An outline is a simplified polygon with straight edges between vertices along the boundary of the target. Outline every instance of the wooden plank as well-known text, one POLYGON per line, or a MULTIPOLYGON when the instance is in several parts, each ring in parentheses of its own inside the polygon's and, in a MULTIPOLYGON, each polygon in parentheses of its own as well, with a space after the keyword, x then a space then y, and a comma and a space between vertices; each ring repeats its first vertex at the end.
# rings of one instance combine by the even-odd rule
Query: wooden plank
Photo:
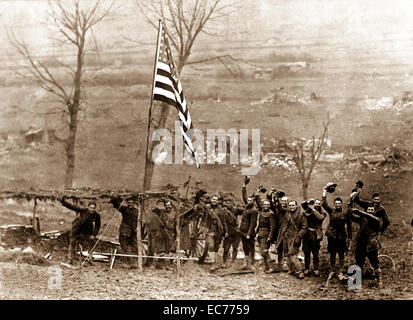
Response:
POLYGON ((219 276, 224 277, 224 276, 233 275, 251 274, 254 274, 254 271, 250 270, 240 270, 242 271, 238 271, 223 273, 219 274, 219 276))
POLYGON ((116 248, 113 253, 112 256, 111 264, 110 266, 110 270, 112 270, 114 265, 115 260, 117 251, 117 248, 116 248))
MULTIPOLYGON (((123 254, 115 253, 117 254, 109 253, 101 253, 95 252, 95 254, 111 256, 116 255, 114 256, 121 257, 126 257, 139 258, 139 255, 129 254, 123 254)), ((162 256, 155 256, 141 255, 142 259, 143 258, 164 259, 175 260, 178 258, 176 256, 172 257, 162 256)), ((189 260, 198 261, 198 258, 191 258, 181 257, 178 259, 182 260, 189 260)))

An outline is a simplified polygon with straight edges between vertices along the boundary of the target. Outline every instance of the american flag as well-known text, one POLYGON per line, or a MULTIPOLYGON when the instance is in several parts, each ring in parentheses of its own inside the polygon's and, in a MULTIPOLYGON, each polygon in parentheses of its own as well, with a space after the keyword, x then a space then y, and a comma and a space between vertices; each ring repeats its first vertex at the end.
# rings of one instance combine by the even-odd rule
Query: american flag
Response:
POLYGON ((200 166, 196 160, 191 138, 188 131, 193 128, 190 114, 186 102, 181 83, 179 79, 177 71, 174 64, 167 36, 162 23, 160 25, 160 39, 158 51, 158 55, 156 61, 153 97, 154 100, 162 101, 177 108, 181 131, 187 151, 189 152, 198 167, 200 166))

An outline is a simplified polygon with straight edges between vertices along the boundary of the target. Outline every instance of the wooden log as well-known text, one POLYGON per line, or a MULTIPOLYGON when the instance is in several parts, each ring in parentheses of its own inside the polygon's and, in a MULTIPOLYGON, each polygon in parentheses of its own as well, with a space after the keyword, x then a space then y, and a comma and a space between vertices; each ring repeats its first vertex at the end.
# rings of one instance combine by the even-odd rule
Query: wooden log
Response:
POLYGON ((255 272, 251 270, 242 270, 240 271, 229 272, 225 273, 219 274, 219 276, 224 277, 224 276, 233 275, 252 274, 251 273, 253 274, 255 272))
MULTIPOLYGON (((95 252, 95 254, 99 255, 103 255, 121 257, 126 257, 138 258, 140 257, 145 258, 162 259, 175 260, 178 258, 175 256, 171 257, 163 256, 153 256, 143 255, 125 254, 115 253, 117 254, 111 253, 105 253, 95 252)), ((188 258, 184 257, 179 257, 180 260, 191 260, 198 261, 198 258, 194 258, 192 257, 188 258)))

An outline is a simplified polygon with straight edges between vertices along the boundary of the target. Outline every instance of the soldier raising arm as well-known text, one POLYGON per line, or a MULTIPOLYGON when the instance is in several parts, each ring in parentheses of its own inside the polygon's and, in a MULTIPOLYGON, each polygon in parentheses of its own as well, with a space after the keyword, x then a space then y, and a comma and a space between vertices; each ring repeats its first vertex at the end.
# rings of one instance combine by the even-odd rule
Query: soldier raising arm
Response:
POLYGON ((337 196, 334 201, 334 208, 332 208, 328 205, 326 196, 327 192, 334 192, 336 185, 329 182, 323 189, 322 206, 330 215, 330 222, 326 234, 328 241, 328 245, 327 247, 330 254, 330 264, 331 272, 337 272, 341 276, 343 272, 345 251, 346 253, 349 241, 352 237, 351 214, 348 212, 343 210, 343 200, 337 196), (335 263, 337 253, 339 257, 339 269, 336 269, 335 263))
POLYGON ((360 230, 357 235, 355 252, 356 264, 363 270, 366 257, 367 257, 375 272, 377 283, 381 287, 381 273, 378 256, 378 251, 381 246, 378 237, 380 226, 380 219, 375 214, 375 209, 373 205, 367 206, 367 213, 357 209, 352 209, 352 220, 360 225, 360 230))
POLYGON ((353 189, 353 192, 351 198, 351 202, 355 203, 365 210, 372 204, 374 208, 374 215, 381 220, 380 232, 383 233, 387 229, 390 224, 390 221, 388 217, 387 213, 385 209, 381 204, 380 194, 376 192, 373 193, 371 201, 367 201, 359 199, 359 194, 358 189, 362 187, 362 184, 360 187, 360 180, 353 189))
MULTIPOLYGON (((123 205, 124 201, 119 197, 115 197, 110 201, 115 209, 119 211, 122 215, 122 221, 119 228, 119 240, 122 251, 127 254, 138 253, 137 238, 137 230, 138 210, 135 206, 134 202, 132 198, 126 200, 127 205, 123 205)), ((137 264, 135 259, 134 261, 130 256, 130 268, 136 268, 137 264)))
POLYGON ((242 197, 245 204, 242 215, 241 222, 239 227, 239 231, 241 234, 241 239, 245 256, 245 262, 242 268, 250 268, 254 264, 255 246, 255 230, 257 219, 257 211, 254 204, 254 200, 252 196, 247 197, 246 185, 249 183, 250 179, 246 176, 242 188, 242 197))
POLYGON ((73 263, 75 256, 76 251, 79 244, 83 245, 85 249, 93 247, 93 243, 91 243, 91 237, 95 238, 100 229, 101 223, 100 215, 96 211, 96 203, 93 201, 89 202, 88 207, 84 207, 75 205, 67 201, 64 196, 61 200, 62 205, 71 210, 75 211, 77 214, 75 218, 72 223, 72 228, 70 234, 70 241, 69 245, 68 254, 69 263, 73 263))
POLYGON ((317 200, 304 201, 301 205, 304 210, 304 214, 307 220, 308 229, 303 239, 303 248, 305 264, 304 276, 308 275, 310 272, 310 259, 312 253, 313 257, 314 275, 317 276, 319 275, 319 257, 320 243, 323 237, 322 228, 322 224, 327 214, 324 208, 321 207, 321 201, 317 199, 317 200))

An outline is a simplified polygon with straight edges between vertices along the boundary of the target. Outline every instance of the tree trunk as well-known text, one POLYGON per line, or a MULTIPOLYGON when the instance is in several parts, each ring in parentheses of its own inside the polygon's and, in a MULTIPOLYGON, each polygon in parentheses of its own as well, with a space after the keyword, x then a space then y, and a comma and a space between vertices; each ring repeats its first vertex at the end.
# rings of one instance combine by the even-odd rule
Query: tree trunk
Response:
POLYGON ((308 188, 309 184, 306 178, 303 182, 302 180, 302 190, 303 200, 307 200, 308 198, 308 188))
POLYGON ((75 145, 76 141, 77 121, 77 113, 74 112, 70 118, 69 135, 66 144, 66 162, 65 185, 65 189, 72 188, 73 184, 73 180, 75 164, 75 145))
POLYGON ((146 159, 145 169, 144 176, 144 191, 147 191, 151 189, 151 185, 153 174, 154 165, 155 165, 151 158, 152 156, 152 148, 150 145, 148 155, 146 159))
POLYGON ((75 77, 74 82, 74 90, 73 101, 68 103, 68 109, 70 116, 69 131, 69 135, 67 140, 66 151, 67 160, 66 165, 65 188, 71 188, 73 185, 73 180, 75 164, 75 147, 76 143, 77 123, 78 125, 77 117, 80 104, 82 70, 84 63, 84 42, 86 34, 84 29, 83 32, 80 36, 80 44, 78 45, 77 60, 77 68, 75 77))

